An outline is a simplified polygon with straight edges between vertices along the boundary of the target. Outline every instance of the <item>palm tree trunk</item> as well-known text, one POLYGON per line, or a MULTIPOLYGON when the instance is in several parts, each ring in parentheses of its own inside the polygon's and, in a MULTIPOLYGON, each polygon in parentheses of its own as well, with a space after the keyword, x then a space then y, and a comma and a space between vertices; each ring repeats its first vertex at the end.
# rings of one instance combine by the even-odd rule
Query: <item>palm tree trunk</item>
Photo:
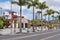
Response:
POLYGON ((39 14, 36 15, 38 15, 37 18, 39 21, 39 14))
MULTIPOLYGON (((41 14, 41 21, 43 18, 42 17, 42 13, 41 14)), ((41 8, 41 13, 42 11, 42 10, 41 8)))
MULTIPOLYGON (((33 22, 34 20, 34 5, 33 7, 33 22)), ((34 26, 34 22, 33 25, 33 32, 35 32, 34 26)))
MULTIPOLYGON (((58 24, 58 20, 56 16, 55 19, 56 21, 57 19, 56 24, 58 24)), ((56 28, 57 30, 57 25, 56 28)))
POLYGON ((14 22, 14 34, 16 32, 16 28, 15 19, 14 22))
POLYGON ((22 6, 20 6, 20 32, 22 32, 21 25, 22 21, 21 23, 22 11, 22 6))
POLYGON ((50 15, 48 15, 48 31, 49 29, 49 25, 50 15))
MULTIPOLYGON (((42 25, 42 20, 43 22, 42 18, 43 19, 42 17, 42 13, 41 14, 41 32, 43 30, 42 25)), ((41 11, 42 12, 42 8, 41 11)))
MULTIPOLYGON (((54 14, 52 15, 54 16, 54 14)), ((54 21, 54 17, 53 18, 54 21)))
POLYGON ((45 22, 46 20, 46 15, 45 17, 45 22))
MULTIPOLYGON (((53 15, 53 27, 54 25, 54 13, 53 15)), ((54 30, 54 27, 53 28, 54 30)))
POLYGON ((39 21, 40 19, 40 15, 42 14, 37 15, 39 16, 39 21))

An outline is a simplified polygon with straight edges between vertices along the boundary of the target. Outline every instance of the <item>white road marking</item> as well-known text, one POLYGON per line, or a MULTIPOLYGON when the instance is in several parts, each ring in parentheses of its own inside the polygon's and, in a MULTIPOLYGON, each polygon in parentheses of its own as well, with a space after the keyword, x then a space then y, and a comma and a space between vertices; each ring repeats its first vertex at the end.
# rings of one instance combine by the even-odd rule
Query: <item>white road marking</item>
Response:
POLYGON ((46 40, 57 36, 60 35, 60 34, 55 34, 57 35, 46 37, 48 38, 39 39, 42 40, 46 40))
MULTIPOLYGON (((48 33, 37 34, 31 35, 20 37, 11 38, 7 39, 2 39, 5 40, 14 40, 21 39, 25 38, 32 37, 40 35, 46 35, 44 34, 55 33, 53 32, 46 32, 48 33)), ((56 30, 55 32, 57 32, 56 30)))

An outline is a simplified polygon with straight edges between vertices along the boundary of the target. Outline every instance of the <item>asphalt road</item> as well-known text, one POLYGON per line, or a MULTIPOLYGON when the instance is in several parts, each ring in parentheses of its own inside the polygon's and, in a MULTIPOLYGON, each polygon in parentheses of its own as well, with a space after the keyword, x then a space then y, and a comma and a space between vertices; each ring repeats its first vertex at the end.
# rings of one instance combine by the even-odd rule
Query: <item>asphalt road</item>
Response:
POLYGON ((44 31, 32 33, 21 33, 13 35, 10 35, 0 36, 0 40, 59 40, 60 38, 60 30, 47 30, 49 31, 44 31))

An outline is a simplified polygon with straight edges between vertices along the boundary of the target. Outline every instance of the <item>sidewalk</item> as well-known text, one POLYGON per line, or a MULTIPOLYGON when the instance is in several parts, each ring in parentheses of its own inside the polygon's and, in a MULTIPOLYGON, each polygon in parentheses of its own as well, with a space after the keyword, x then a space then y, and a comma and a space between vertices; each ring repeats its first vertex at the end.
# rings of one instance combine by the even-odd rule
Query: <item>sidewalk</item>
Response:
MULTIPOLYGON (((10 28, 6 28, 8 29, 2 29, 0 32, 1 35, 13 35, 17 35, 19 31, 19 29, 17 28, 15 29, 16 31, 14 34, 14 29, 10 30, 12 29, 10 28), (16 33, 17 33, 17 34, 16 34, 16 33)), ((26 29, 22 29, 23 34, 24 33, 27 33, 27 27, 26 29)), ((41 31, 41 28, 36 28, 38 29, 34 31, 37 32, 41 31), (38 30, 40 31, 37 31, 38 30)), ((29 31, 29 33, 33 33, 32 30, 32 28, 28 29, 29 31)), ((48 29, 43 28, 43 32, 44 31, 48 29)))
POLYGON ((10 34, 11 30, 10 32, 10 29, 1 29, 0 32, 1 35, 5 35, 10 34))
MULTIPOLYGON (((6 29, 1 29, 0 32, 1 35, 16 35, 16 32, 18 35, 19 29, 17 28, 15 29, 16 31, 14 34, 14 29, 9 28, 6 29)), ((27 29, 23 30, 22 28, 22 31, 23 33, 27 33, 27 29)), ((31 31, 30 33, 32 33, 31 31)))

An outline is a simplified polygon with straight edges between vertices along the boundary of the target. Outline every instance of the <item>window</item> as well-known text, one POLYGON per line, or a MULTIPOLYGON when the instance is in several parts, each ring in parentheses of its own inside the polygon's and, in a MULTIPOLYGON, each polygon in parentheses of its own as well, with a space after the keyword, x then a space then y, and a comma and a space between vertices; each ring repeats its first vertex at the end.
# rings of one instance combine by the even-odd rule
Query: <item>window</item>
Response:
POLYGON ((20 24, 22 24, 21 27, 22 29, 23 27, 23 23, 20 24))
POLYGON ((25 23, 25 28, 28 28, 28 23, 25 23))

